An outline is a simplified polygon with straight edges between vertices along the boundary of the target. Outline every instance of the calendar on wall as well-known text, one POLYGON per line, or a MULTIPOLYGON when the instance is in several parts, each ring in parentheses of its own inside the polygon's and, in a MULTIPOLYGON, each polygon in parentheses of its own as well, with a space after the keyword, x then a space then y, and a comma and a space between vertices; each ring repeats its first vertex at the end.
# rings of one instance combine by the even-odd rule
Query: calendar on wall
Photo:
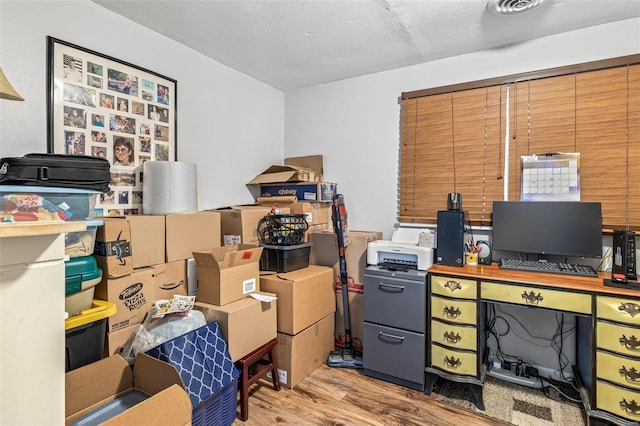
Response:
POLYGON ((521 201, 580 201, 580 153, 547 153, 543 154, 525 155, 521 156, 521 201))

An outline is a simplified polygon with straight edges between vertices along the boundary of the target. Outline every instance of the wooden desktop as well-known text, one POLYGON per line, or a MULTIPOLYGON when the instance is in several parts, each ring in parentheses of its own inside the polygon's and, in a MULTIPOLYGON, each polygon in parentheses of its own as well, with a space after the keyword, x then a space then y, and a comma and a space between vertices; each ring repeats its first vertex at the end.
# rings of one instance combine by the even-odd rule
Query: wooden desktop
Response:
POLYGON ((546 273, 504 270, 495 263, 489 265, 465 266, 461 267, 440 265, 433 265, 428 271, 428 302, 427 325, 430 331, 427 345, 426 386, 425 393, 430 394, 434 382, 440 377, 470 385, 475 392, 477 406, 483 409, 482 388, 486 375, 488 354, 486 326, 486 307, 488 303, 503 303, 570 313, 577 316, 577 337, 575 377, 580 388, 588 424, 604 421, 626 426, 637 425, 640 420, 640 290, 604 286, 604 280, 610 278, 610 273, 599 273, 598 278, 546 273))

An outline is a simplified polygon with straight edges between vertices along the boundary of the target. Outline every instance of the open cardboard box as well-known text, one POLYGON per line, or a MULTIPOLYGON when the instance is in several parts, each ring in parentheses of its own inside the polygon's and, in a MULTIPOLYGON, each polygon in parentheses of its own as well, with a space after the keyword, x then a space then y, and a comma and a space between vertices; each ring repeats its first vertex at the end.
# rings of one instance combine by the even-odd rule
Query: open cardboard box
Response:
POLYGON ((138 354, 132 369, 122 356, 114 355, 66 373, 65 378, 65 424, 70 425, 96 409, 134 390, 150 395, 147 399, 100 424, 111 426, 127 426, 137 424, 153 424, 190 425, 192 420, 192 403, 184 387, 182 380, 174 366, 144 354, 138 354))
POLYGON ((310 156, 285 158, 284 165, 273 165, 268 168, 249 182, 248 184, 279 183, 286 182, 321 182, 323 177, 323 159, 322 155, 314 155, 310 156))

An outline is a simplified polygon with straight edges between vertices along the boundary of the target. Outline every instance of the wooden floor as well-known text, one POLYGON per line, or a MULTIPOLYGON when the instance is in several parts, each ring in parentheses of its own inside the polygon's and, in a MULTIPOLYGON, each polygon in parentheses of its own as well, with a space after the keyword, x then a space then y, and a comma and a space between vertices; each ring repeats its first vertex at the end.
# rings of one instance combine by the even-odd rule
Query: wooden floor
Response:
POLYGON ((246 422, 236 419, 233 425, 244 426, 271 425, 391 425, 484 426, 505 425, 506 423, 484 417, 437 402, 433 396, 428 396, 421 392, 365 376, 361 370, 334 368, 322 365, 291 390, 283 387, 280 392, 274 391, 270 381, 260 381, 250 388, 249 409, 249 418, 246 422))

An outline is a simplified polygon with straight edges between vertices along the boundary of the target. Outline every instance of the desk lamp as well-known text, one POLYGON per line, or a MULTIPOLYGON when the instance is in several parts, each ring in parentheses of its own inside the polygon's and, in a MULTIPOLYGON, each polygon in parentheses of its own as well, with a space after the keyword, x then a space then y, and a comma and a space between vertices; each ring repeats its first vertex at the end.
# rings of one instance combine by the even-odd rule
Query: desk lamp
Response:
POLYGON ((0 98, 5 99, 18 101, 22 101, 24 100, 11 85, 0 67, 0 98))

